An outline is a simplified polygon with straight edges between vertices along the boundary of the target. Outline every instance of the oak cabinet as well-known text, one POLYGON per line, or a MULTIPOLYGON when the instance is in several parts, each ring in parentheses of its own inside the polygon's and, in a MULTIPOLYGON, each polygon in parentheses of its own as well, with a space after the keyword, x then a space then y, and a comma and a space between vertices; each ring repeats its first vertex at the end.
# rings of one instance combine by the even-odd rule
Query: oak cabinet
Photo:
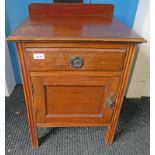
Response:
POLYGON ((107 131, 105 140, 106 144, 112 144, 114 137, 121 108, 127 85, 138 42, 139 43, 145 42, 145 40, 124 25, 113 16, 114 5, 76 4, 31 4, 29 7, 29 17, 6 39, 16 42, 23 80, 23 85, 29 123, 32 146, 35 147, 39 145, 37 128, 46 127, 62 127, 85 126, 107 126, 107 131))

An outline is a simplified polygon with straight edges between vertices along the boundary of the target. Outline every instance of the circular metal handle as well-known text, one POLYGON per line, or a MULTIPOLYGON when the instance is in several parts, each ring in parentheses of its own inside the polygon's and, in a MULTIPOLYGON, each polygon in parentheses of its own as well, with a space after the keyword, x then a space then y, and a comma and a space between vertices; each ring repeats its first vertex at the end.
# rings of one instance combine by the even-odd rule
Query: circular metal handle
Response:
POLYGON ((78 56, 74 56, 76 57, 72 57, 70 61, 71 66, 75 68, 81 68, 83 66, 84 62, 82 58, 78 56))

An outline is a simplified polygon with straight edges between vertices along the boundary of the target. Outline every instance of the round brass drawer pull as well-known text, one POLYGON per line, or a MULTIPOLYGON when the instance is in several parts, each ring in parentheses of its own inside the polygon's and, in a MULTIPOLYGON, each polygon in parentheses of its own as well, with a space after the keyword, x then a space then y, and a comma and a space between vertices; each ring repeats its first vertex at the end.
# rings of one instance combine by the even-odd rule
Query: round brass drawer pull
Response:
POLYGON ((71 66, 75 68, 81 68, 83 66, 84 62, 82 58, 78 56, 74 56, 76 57, 72 57, 70 61, 71 66))

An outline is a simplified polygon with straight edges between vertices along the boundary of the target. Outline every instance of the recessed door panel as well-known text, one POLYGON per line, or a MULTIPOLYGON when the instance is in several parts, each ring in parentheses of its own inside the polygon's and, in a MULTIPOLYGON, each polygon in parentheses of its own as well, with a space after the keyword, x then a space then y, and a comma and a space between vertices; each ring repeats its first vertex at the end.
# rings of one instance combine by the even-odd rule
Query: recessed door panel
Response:
POLYGON ((103 104, 104 101, 105 87, 97 86, 47 86, 46 89, 46 107, 47 115, 57 114, 57 115, 61 114, 64 115, 66 114, 71 115, 94 114, 100 114, 101 112, 101 108, 103 104))

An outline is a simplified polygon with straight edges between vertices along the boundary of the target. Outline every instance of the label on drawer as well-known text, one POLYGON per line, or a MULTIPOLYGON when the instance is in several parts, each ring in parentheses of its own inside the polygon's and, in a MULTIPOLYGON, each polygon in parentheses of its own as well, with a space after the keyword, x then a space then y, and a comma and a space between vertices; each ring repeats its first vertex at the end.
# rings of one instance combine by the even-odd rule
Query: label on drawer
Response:
POLYGON ((45 57, 44 53, 34 53, 33 55, 33 59, 45 59, 45 57))

